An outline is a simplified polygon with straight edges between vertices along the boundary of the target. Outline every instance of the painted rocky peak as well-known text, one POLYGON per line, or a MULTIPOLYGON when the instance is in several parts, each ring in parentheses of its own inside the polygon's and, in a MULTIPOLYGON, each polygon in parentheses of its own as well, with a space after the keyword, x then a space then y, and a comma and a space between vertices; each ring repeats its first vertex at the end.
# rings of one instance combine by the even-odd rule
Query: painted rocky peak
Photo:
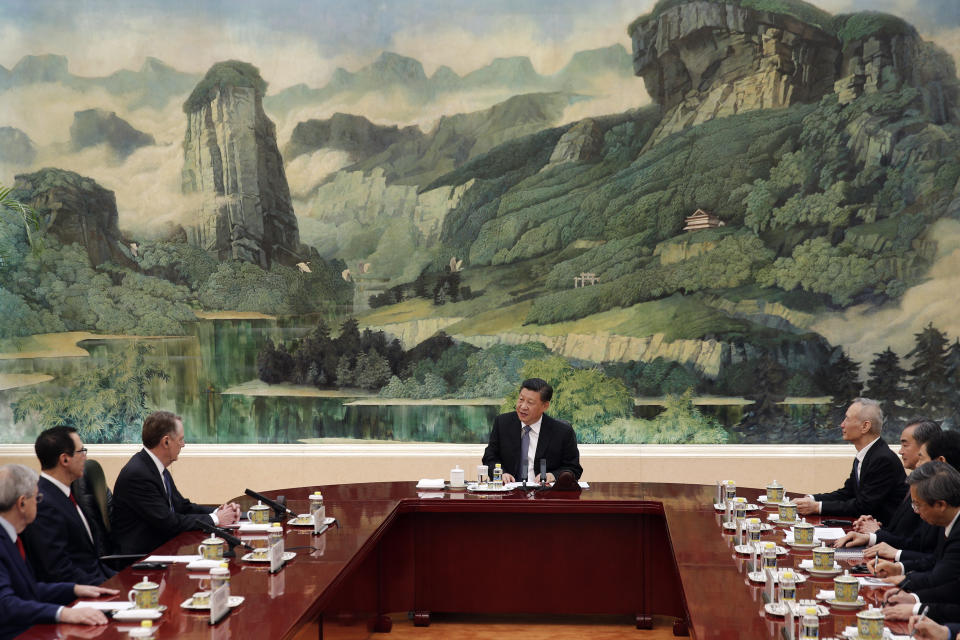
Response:
POLYGON ((651 98, 664 109, 663 119, 648 144, 655 144, 672 133, 717 118, 753 110, 786 107, 796 103, 814 102, 835 90, 842 101, 848 101, 867 93, 887 87, 914 86, 924 92, 924 108, 937 124, 957 120, 957 85, 954 65, 949 55, 934 44, 921 40, 914 29, 899 19, 881 14, 854 14, 834 18, 824 13, 818 25, 794 16, 742 7, 735 1, 694 0, 674 5, 638 19, 629 27, 633 43, 635 74, 643 78, 651 98), (850 28, 861 24, 879 25, 875 30, 850 28))
POLYGON ((118 213, 114 192, 103 188, 92 179, 67 170, 46 168, 34 173, 15 175, 14 197, 29 205, 40 214, 44 230, 58 238, 64 245, 76 243, 84 247, 93 267, 109 261, 127 268, 136 268, 129 248, 123 239, 118 227, 118 213))
POLYGON ((216 255, 221 260, 234 259, 250 262, 266 268, 275 262, 292 265, 305 259, 280 152, 277 145, 275 126, 263 110, 262 101, 266 86, 256 67, 243 62, 230 61, 214 64, 183 106, 187 116, 182 177, 183 194, 199 194, 196 216, 187 229, 190 242, 216 255))

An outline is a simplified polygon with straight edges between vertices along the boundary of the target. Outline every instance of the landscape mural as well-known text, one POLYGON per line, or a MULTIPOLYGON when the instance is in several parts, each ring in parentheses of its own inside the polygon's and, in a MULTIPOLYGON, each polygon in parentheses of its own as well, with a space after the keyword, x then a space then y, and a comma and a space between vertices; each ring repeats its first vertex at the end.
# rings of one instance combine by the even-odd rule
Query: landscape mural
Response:
POLYGON ((891 442, 906 419, 923 414, 954 428, 960 418, 960 83, 960 9, 954 0, 822 0, 684 0, 312 2, 55 2, 4 1, 0 49, 0 443, 27 443, 54 423, 76 426, 86 442, 137 442, 145 413, 162 408, 184 415, 188 441, 229 443, 484 442, 493 416, 512 404, 520 379, 539 375, 556 385, 550 414, 572 422, 584 443, 838 443, 838 422, 849 400, 863 394, 883 401, 891 442))

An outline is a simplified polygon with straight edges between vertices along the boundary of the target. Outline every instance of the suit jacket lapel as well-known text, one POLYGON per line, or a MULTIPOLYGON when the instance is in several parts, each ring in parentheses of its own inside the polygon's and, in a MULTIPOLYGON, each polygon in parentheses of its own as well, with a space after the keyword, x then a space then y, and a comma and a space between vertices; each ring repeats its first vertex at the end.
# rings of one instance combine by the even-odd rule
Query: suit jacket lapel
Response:
MULTIPOLYGON (((518 416, 514 413, 513 418, 508 425, 507 433, 502 434, 504 439, 503 456, 504 472, 511 473, 515 477, 519 477, 520 471, 520 463, 521 430, 522 424, 518 416), (507 457, 507 452, 510 452, 510 458, 507 457)), ((492 478, 493 469, 489 469, 489 473, 492 478)))
POLYGON ((36 580, 29 565, 21 559, 19 551, 15 544, 10 541, 5 531, 0 530, 1 545, 3 545, 3 551, 8 556, 9 562, 13 569, 19 573, 20 578, 29 590, 32 597, 36 600, 36 580))
POLYGON ((542 419, 534 460, 534 476, 540 472, 539 465, 539 460, 545 457, 545 454, 552 432, 551 426, 548 422, 549 419, 545 414, 542 419))
POLYGON ((159 488, 162 495, 166 496, 167 493, 162 476, 153 460, 144 448, 138 453, 152 483, 156 484, 159 488))
MULTIPOLYGON (((46 500, 50 500, 55 507, 68 522, 76 535, 82 538, 91 551, 95 549, 85 526, 72 502, 69 497, 65 496, 59 488, 45 478, 40 478, 41 487, 44 491, 46 500)), ((85 512, 84 517, 90 518, 85 512)))

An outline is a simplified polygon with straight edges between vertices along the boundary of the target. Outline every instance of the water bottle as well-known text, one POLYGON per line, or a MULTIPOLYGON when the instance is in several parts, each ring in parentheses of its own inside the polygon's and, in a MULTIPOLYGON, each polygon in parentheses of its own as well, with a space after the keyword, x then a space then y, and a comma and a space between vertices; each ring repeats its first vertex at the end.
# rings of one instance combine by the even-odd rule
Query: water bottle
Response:
POLYGON ((796 601, 796 581, 794 573, 788 570, 782 573, 779 580, 780 596, 780 601, 786 603, 791 603, 796 601))
POLYGON ((762 550, 763 564, 764 568, 767 568, 775 570, 777 569, 777 552, 775 543, 771 542, 766 542, 762 550))
POLYGON ((819 620, 816 607, 807 607, 805 610, 801 619, 801 632, 800 636, 801 640, 817 640, 819 637, 819 620))
POLYGON ((503 481, 502 476, 503 472, 502 467, 500 463, 496 463, 493 473, 493 484, 494 488, 503 488, 503 481))
POLYGON ((320 491, 316 491, 309 497, 310 511, 313 517, 314 525, 314 533, 319 533, 320 528, 323 526, 325 518, 325 507, 322 494, 320 491))

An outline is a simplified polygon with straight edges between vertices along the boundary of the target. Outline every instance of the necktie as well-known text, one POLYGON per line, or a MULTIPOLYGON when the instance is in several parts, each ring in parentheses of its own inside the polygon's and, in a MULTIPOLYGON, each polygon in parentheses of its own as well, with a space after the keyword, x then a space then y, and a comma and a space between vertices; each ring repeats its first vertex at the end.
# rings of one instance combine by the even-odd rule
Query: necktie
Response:
POLYGON ((24 546, 22 540, 18 535, 16 542, 17 547, 21 556, 24 561, 26 561, 26 555, 24 546))
POLYGON ((163 478, 168 500, 169 508, 172 514, 174 510, 172 503, 172 479, 169 471, 165 469, 163 472, 163 478))
POLYGON ((521 448, 521 458, 520 479, 524 480, 528 479, 528 472, 529 464, 528 459, 529 455, 530 435, 531 427, 525 424, 522 429, 521 448))
POLYGON ((79 509, 79 506, 77 501, 74 495, 71 490, 69 497, 70 500, 77 509, 79 509))
POLYGON ((857 488, 859 485, 859 470, 860 462, 859 458, 855 458, 853 469, 857 488))

